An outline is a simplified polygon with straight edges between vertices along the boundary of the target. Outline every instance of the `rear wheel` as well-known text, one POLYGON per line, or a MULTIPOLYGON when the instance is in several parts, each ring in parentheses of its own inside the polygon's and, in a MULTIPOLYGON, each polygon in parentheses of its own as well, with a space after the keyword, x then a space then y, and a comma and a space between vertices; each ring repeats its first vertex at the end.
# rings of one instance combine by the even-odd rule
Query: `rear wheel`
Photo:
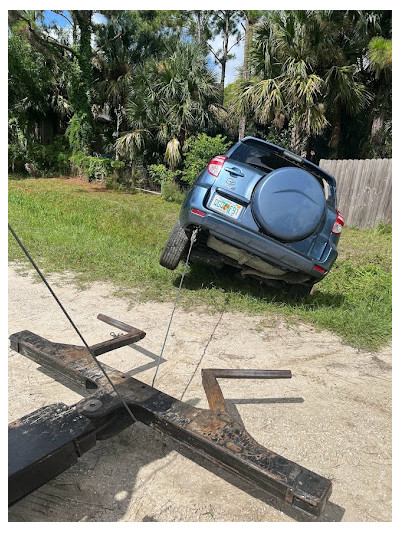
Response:
POLYGON ((300 300, 305 298, 311 294, 314 286, 314 284, 290 284, 287 290, 287 295, 290 300, 300 300))
POLYGON ((181 226, 179 220, 174 226, 168 239, 160 256, 159 263, 166 268, 172 270, 176 269, 185 252, 188 248, 189 242, 189 238, 184 230, 181 226))

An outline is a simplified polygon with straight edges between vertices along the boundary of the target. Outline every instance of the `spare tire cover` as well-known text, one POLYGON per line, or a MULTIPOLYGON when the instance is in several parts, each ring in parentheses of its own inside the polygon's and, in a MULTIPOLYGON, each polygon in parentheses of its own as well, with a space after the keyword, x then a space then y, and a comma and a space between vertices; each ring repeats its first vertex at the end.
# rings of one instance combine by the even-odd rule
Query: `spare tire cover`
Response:
POLYGON ((285 167, 273 171, 260 180, 255 189, 252 201, 252 208, 254 216, 258 224, 264 231, 280 240, 287 241, 298 241, 305 238, 315 231, 325 212, 325 196, 323 188, 318 180, 311 174, 302 169, 290 167, 285 167))

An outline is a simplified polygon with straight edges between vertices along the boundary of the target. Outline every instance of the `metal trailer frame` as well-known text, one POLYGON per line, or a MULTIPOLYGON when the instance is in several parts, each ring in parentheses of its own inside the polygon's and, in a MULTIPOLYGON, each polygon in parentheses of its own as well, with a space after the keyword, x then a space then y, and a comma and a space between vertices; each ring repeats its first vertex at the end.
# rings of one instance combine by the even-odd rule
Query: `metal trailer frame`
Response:
POLYGON ((9 505, 13 504, 75 464, 79 457, 95 446, 97 440, 111 437, 137 421, 155 428, 181 444, 197 457, 204 457, 297 510, 309 520, 320 516, 332 491, 331 481, 263 447, 249 434, 241 423, 229 414, 217 378, 250 379, 292 378, 290 370, 252 370, 202 369, 202 380, 210 409, 196 408, 107 365, 97 365, 93 357, 136 342, 145 336, 144 332, 100 313, 99 319, 127 333, 90 347, 90 352, 86 347, 51 342, 29 331, 21 331, 10 336, 11 349, 71 380, 93 394, 74 405, 55 404, 39 409, 9 425, 9 505))

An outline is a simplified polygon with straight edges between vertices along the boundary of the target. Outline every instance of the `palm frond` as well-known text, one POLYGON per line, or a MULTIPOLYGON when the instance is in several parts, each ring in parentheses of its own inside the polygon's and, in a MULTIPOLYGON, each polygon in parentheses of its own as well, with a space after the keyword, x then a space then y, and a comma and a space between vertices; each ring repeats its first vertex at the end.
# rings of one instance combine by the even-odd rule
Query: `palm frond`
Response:
POLYGON ((176 169, 181 160, 181 154, 180 149, 181 145, 178 139, 174 138, 168 142, 164 158, 167 163, 172 170, 176 169))
POLYGON ((116 140, 115 145, 116 152, 123 157, 132 157, 143 151, 144 147, 145 138, 149 135, 149 131, 145 129, 140 129, 142 130, 137 130, 124 134, 116 140))

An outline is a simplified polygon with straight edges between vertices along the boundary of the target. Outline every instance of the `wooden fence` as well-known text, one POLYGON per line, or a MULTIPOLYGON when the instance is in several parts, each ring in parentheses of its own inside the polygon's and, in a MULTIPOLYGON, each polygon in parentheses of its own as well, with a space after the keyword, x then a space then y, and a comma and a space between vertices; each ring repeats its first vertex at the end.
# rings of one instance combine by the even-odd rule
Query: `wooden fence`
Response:
POLYGON ((392 223, 392 159, 367 159, 365 160, 320 160, 319 166, 336 178, 337 186, 338 208, 344 217, 346 225, 365 229, 375 227, 379 222, 392 223))

